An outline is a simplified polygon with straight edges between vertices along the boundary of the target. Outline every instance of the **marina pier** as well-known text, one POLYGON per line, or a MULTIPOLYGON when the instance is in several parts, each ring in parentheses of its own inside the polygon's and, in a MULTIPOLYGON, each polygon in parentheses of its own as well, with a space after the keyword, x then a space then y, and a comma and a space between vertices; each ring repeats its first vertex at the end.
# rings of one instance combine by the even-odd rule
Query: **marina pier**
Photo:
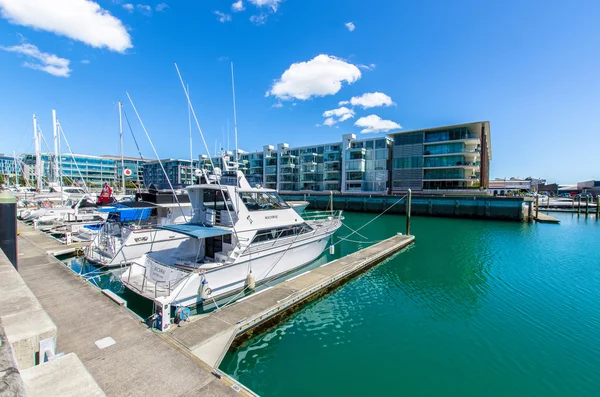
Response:
MULTIPOLYGON (((463 194, 457 195, 450 194, 430 196, 418 195, 413 192, 411 211, 413 215, 484 219, 510 220, 521 222, 527 222, 531 220, 533 203, 533 197, 493 197, 486 194, 468 195, 463 194)), ((320 194, 316 193, 302 194, 286 192, 281 194, 287 201, 300 200, 309 202, 309 210, 327 210, 332 200, 335 210, 353 211, 375 213, 380 213, 385 210, 392 214, 406 214, 406 209, 404 205, 395 205, 399 196, 383 195, 334 194, 331 198, 328 193, 320 194)))
MULTIPOLYGON (((46 382, 21 370, 23 380, 15 378, 14 383, 21 384, 25 379, 26 388, 36 384, 47 388, 49 384, 59 384, 64 395, 75 395, 82 390, 92 390, 89 395, 140 396, 154 394, 178 396, 189 395, 254 395, 253 392, 217 369, 228 349, 263 329, 275 325, 305 303, 323 295, 413 243, 414 236, 399 234, 362 250, 300 274, 272 287, 267 287, 213 312, 195 317, 181 327, 174 327, 162 334, 149 329, 137 315, 115 302, 101 290, 82 278, 49 253, 57 243, 54 238, 19 222, 20 234, 18 238, 19 274, 7 260, 1 260, 2 271, 12 271, 17 278, 22 278, 22 286, 39 304, 39 309, 48 323, 53 325, 57 353, 62 352, 66 354, 61 360, 74 368, 73 382, 64 384, 65 370, 55 370, 49 366, 59 366, 53 361, 34 366, 45 370, 46 382)), ((27 353, 39 358, 38 338, 27 353)))

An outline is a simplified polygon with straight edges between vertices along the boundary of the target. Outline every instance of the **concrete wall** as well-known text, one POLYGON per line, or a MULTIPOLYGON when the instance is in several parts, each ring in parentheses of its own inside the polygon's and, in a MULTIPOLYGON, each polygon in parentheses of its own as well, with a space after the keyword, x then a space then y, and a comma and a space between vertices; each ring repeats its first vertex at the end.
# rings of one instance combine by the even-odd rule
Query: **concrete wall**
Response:
MULTIPOLYGON (((510 220, 523 222, 529 220, 529 208, 532 198, 523 198, 468 197, 412 196, 412 215, 451 217, 510 220)), ((340 210, 362 212, 380 213, 393 205, 387 212, 393 214, 406 214, 405 200, 394 205, 402 196, 380 196, 334 195, 333 200, 334 210, 340 210)), ((283 194, 283 198, 287 200, 305 200, 310 203, 308 210, 328 210, 330 197, 326 195, 301 195, 283 194)))
POLYGON ((38 363, 39 345, 40 341, 52 337, 57 338, 57 329, 54 323, 42 307, 40 303, 8 260, 2 251, 0 251, 0 315, 8 340, 12 346, 19 369, 30 368, 38 363))

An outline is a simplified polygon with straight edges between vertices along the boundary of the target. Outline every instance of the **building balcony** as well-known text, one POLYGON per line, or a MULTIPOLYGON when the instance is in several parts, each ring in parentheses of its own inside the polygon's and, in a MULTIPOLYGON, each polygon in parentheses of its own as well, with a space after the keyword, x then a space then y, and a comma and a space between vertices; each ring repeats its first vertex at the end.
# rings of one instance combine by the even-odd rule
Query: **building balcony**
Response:
POLYGON ((466 169, 464 168, 473 169, 477 169, 481 166, 479 162, 473 163, 468 163, 464 162, 466 163, 449 164, 445 165, 433 165, 423 166, 423 169, 427 170, 428 169, 466 169))
POLYGON ((469 156, 477 156, 481 153, 480 152, 479 150, 467 151, 461 151, 442 153, 432 153, 428 150, 424 151, 423 157, 435 157, 452 156, 456 155, 469 156))
POLYGON ((457 143, 461 142, 466 143, 480 143, 480 138, 478 135, 474 134, 469 134, 462 138, 456 139, 438 140, 434 140, 426 141, 425 140, 424 145, 436 145, 440 144, 457 143))

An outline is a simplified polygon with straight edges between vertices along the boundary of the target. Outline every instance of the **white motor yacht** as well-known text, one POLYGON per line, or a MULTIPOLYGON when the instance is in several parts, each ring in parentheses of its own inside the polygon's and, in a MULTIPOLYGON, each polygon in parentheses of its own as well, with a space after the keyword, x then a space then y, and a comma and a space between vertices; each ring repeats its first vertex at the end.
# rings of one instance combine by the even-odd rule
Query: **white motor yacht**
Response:
POLYGON ((178 225, 165 225, 160 228, 188 236, 178 247, 161 251, 149 252, 133 263, 121 276, 121 281, 128 289, 155 302, 156 307, 183 306, 193 307, 234 295, 247 287, 251 288, 291 272, 313 261, 321 255, 327 247, 331 236, 342 224, 342 212, 329 212, 313 219, 305 219, 292 208, 273 190, 250 185, 240 170, 222 174, 219 184, 204 184, 187 187, 187 191, 195 213, 190 223, 178 225))

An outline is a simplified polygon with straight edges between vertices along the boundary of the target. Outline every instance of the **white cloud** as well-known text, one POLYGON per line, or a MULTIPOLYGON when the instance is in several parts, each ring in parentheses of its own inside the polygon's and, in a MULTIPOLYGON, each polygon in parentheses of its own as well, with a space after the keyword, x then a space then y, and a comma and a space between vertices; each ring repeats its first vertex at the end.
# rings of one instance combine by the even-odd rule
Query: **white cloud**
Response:
POLYGON ((258 15, 254 15, 249 18, 249 20, 253 23, 258 26, 263 25, 266 23, 268 16, 268 14, 262 13, 258 15))
POLYGON ((284 105, 280 102, 278 102, 274 104, 271 106, 274 108, 282 108, 283 106, 284 105))
POLYGON ((162 12, 169 8, 169 5, 165 3, 161 3, 157 5, 156 4, 155 10, 158 12, 162 12))
POLYGON ((323 124, 330 126, 338 122, 342 122, 350 118, 354 118, 354 111, 345 107, 341 107, 339 108, 326 111, 321 115, 326 118, 323 124))
POLYGON ((353 106, 359 106, 365 109, 375 107, 385 106, 388 107, 394 104, 389 96, 383 93, 377 92, 372 93, 366 93, 362 95, 357 97, 353 97, 348 101, 342 101, 338 103, 340 106, 350 104, 353 106))
POLYGON ((296 63, 292 64, 282 75, 280 79, 276 80, 271 88, 266 94, 266 96, 272 95, 284 100, 290 100, 294 98, 301 100, 305 100, 315 97, 319 97, 336 94, 342 87, 343 82, 351 84, 361 78, 361 72, 355 65, 348 63, 341 59, 328 55, 322 54, 309 61, 296 63))
POLYGON ((136 6, 137 8, 143 15, 148 16, 152 15, 152 7, 148 5, 138 4, 136 6))
POLYGON ((237 12, 244 11, 245 8, 243 4, 242 0, 238 0, 232 4, 231 8, 233 12, 237 12))
POLYGON ((378 116, 373 114, 368 116, 359 118, 354 125, 359 127, 363 127, 360 133, 371 133, 386 132, 392 129, 398 129, 403 128, 398 124, 390 120, 383 120, 378 116))
POLYGON ((329 117, 333 116, 340 117, 347 115, 353 116, 354 115, 354 111, 345 107, 341 107, 339 108, 326 111, 323 113, 323 117, 329 117))
POLYGON ((69 77, 71 70, 69 67, 70 60, 59 57, 53 54, 40 52, 36 45, 30 44, 22 44, 17 46, 5 47, 0 47, 0 49, 9 52, 13 52, 24 55, 39 61, 38 63, 24 62, 23 66, 33 69, 43 71, 52 75, 62 77, 69 77))
POLYGON ((132 13, 134 10, 134 5, 130 3, 127 3, 122 5, 122 7, 130 13, 132 13))
POLYGON ((372 70, 376 68, 376 65, 372 63, 369 65, 360 64, 356 65, 361 69, 370 70, 372 70))
POLYGON ((257 7, 266 7, 270 8, 273 12, 276 12, 282 0, 248 0, 257 7))
POLYGON ((87 64, 86 65, 91 63, 90 60, 85 59, 80 61, 82 65, 83 64, 87 64))
POLYGON ((132 47, 131 38, 120 20, 91 0, 0 0, 1 15, 11 23, 29 27, 40 30, 48 31, 74 39, 96 48, 106 47, 110 50, 122 53, 132 47))
POLYGON ((337 121, 336 121, 331 117, 324 120, 323 125, 329 126, 333 126, 337 121))
POLYGON ((353 32, 355 30, 355 26, 353 22, 347 22, 346 24, 345 22, 345 27, 351 32, 353 32))
POLYGON ((222 23, 229 21, 231 21, 231 15, 227 14, 224 13, 217 10, 216 9, 213 13, 218 16, 218 21, 222 23))

